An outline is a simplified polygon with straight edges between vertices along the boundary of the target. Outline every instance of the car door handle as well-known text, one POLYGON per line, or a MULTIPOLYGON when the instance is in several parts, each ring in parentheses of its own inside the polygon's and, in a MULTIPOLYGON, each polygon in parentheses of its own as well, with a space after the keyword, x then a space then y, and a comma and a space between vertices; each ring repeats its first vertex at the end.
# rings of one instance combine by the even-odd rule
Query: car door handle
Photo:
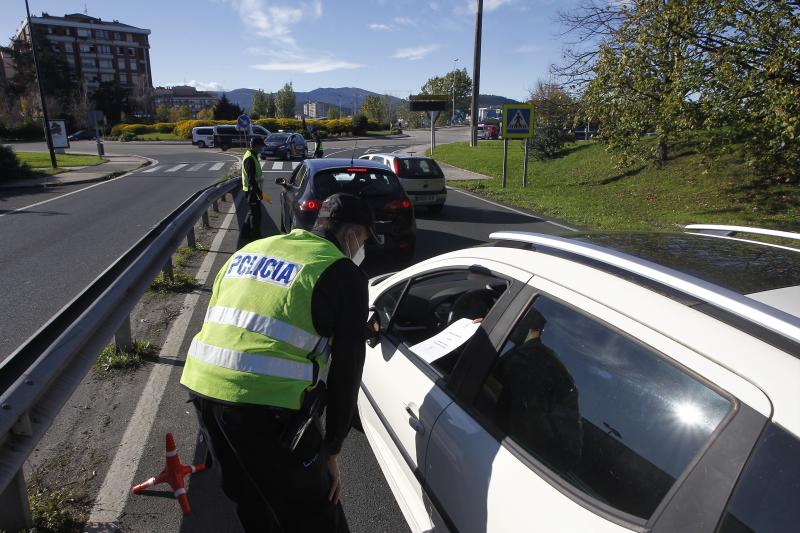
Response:
POLYGON ((410 405, 406 405, 405 408, 406 413, 409 415, 408 423, 415 431, 421 435, 425 435, 425 429, 424 425, 420 422, 419 417, 415 408, 410 405))

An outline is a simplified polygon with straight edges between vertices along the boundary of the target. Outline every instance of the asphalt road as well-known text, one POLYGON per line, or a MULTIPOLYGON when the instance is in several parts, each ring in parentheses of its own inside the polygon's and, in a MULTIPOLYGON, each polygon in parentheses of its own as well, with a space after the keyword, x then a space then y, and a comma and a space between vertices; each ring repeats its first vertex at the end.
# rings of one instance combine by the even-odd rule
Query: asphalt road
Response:
POLYGON ((0 360, 4 359, 156 224, 196 191, 214 183, 232 167, 235 159, 218 151, 200 150, 192 146, 161 146, 143 145, 132 147, 118 144, 109 148, 108 152, 137 153, 156 160, 157 164, 116 179, 98 184, 67 186, 44 190, 36 189, 0 190, 0 248, 3 252, 0 262, 0 291, 4 296, 4 304, 0 310, 0 360))
MULTIPOLYGON (((90 188, 82 186, 15 194, 0 199, 0 244, 5 251, 0 267, 0 289, 5 293, 7 305, 0 311, 0 354, 7 355, 157 222, 195 191, 214 182, 231 167, 233 159, 216 151, 177 145, 106 145, 108 153, 134 153, 156 159, 157 163, 119 179, 90 188), (49 202, 29 209, 14 211, 44 200, 49 202)), ((491 232, 503 229, 559 232, 563 229, 534 216, 451 190, 444 210, 437 216, 418 211, 416 260, 484 242, 491 232)), ((221 494, 216 469, 194 477, 190 488, 194 515, 182 520, 169 493, 160 489, 127 500, 120 524, 124 531, 240 531, 232 506, 221 494)), ((363 435, 353 431, 346 442, 340 461, 343 469, 345 509, 352 531, 407 531, 408 529, 363 435)), ((180 368, 175 368, 170 377, 136 472, 136 482, 157 474, 163 466, 163 434, 168 430, 175 434, 184 464, 191 462, 197 426, 192 407, 185 403, 186 393, 179 385, 180 368)), ((416 132, 404 139, 343 140, 326 143, 326 157, 357 157, 366 152, 392 151, 428 142, 428 132, 416 132)), ((275 202, 266 206, 269 217, 263 222, 268 233, 278 232, 280 187, 274 184, 274 178, 290 176, 292 163, 267 161, 264 165, 266 189, 275 202)), ((192 336, 199 330, 209 295, 206 290, 192 313, 190 324, 178 354, 185 353, 192 336)), ((371 276, 399 269, 391 257, 367 258, 364 267, 371 276)), ((210 279, 238 244, 235 229, 225 234, 210 279)), ((138 398, 137 393, 130 398, 105 398, 121 405, 113 417, 125 427, 138 398)), ((439 142, 466 139, 466 130, 443 130, 437 134, 439 142)), ((107 466, 98 468, 98 480, 104 477, 107 466)), ((97 392, 86 386, 87 396, 97 392)), ((195 462, 204 460, 198 453, 195 462)))

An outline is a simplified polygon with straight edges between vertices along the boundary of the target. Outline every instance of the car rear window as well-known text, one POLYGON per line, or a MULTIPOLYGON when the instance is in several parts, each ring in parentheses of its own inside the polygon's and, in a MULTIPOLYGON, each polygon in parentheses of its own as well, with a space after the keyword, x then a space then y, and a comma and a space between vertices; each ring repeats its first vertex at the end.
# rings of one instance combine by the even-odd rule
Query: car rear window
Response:
POLYGON ((774 533, 797 531, 800 526, 800 440, 775 424, 770 423, 761 438, 741 477, 718 529, 718 533, 774 533))
POLYGON ((347 193, 367 197, 375 197, 393 195, 403 195, 402 188, 398 180, 393 174, 377 169, 364 169, 367 171, 349 171, 345 169, 332 169, 319 172, 313 178, 315 192, 319 197, 323 198, 336 193, 347 193))
POLYGON ((444 178, 442 170, 434 160, 422 158, 399 158, 398 172, 398 176, 405 178, 429 178, 444 178))

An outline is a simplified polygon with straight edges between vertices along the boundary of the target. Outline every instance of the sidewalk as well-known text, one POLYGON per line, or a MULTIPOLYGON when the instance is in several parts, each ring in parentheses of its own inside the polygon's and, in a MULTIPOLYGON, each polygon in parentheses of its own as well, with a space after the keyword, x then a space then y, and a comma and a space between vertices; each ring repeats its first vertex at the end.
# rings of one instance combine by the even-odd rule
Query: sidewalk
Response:
MULTIPOLYGON (((436 161, 444 173, 447 181, 460 180, 479 180, 492 179, 491 177, 456 167, 440 161, 436 161)), ((424 156, 427 150, 431 149, 429 144, 408 147, 404 152, 414 152, 415 155, 420 156, 424 156)))
POLYGON ((4 180, 0 181, 0 189, 39 188, 97 182, 106 180, 137 169, 151 163, 147 158, 131 155, 120 156, 106 155, 107 162, 95 166, 79 167, 72 167, 76 170, 67 171, 62 173, 32 179, 4 180))

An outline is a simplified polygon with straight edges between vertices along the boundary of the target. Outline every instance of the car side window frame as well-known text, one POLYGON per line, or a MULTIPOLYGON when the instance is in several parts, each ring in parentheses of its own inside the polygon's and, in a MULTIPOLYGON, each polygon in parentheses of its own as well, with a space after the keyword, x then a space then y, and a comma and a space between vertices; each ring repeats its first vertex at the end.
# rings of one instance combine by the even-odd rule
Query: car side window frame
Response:
MULTIPOLYGON (((385 328, 381 326, 380 340, 386 339, 411 362, 425 374, 435 383, 439 384, 455 400, 461 403, 464 399, 458 394, 459 382, 462 378, 463 373, 461 369, 470 367, 466 362, 481 353, 470 347, 470 340, 466 343, 463 353, 448 376, 444 376, 430 364, 422 360, 418 355, 411 351, 409 346, 396 335, 391 332, 391 326, 394 322, 397 310, 400 304, 406 296, 411 285, 416 281, 449 273, 460 272, 469 272, 471 265, 466 265, 455 267, 450 266, 434 269, 406 279, 385 290, 383 294, 393 289, 399 285, 403 285, 403 289, 396 303, 389 321, 385 328)), ((505 304, 512 301, 525 284, 516 279, 491 270, 487 268, 485 274, 509 283, 506 289, 483 320, 480 328, 489 336, 500 318, 505 312, 505 304)))
MULTIPOLYGON (((461 394, 463 408, 478 424, 502 446, 533 472, 561 493, 588 510, 614 523, 643 533, 655 527, 672 502, 686 480, 701 466, 708 451, 718 445, 724 434, 742 412, 752 418, 754 411, 728 392, 663 353, 594 314, 585 312, 571 303, 540 289, 527 285, 528 291, 521 291, 518 299, 524 303, 521 309, 514 301, 504 315, 498 318, 497 327, 503 329, 496 338, 499 342, 495 356, 489 365, 481 369, 479 376, 472 376, 481 386, 461 394), (731 402, 731 407, 696 455, 687 465, 664 496, 648 520, 627 513, 595 498, 577 488, 511 438, 490 418, 476 407, 482 384, 486 381, 497 360, 503 356, 499 350, 506 344, 516 325, 539 297, 545 297, 562 305, 643 346, 665 362, 685 373, 731 402)), ((759 430, 749 427, 753 442, 741 444, 754 447, 759 430)), ((735 466, 726 465, 735 470, 735 466)))
POLYGON ((289 181, 288 183, 294 187, 299 187, 296 182, 297 177, 301 171, 307 168, 305 164, 303 162, 300 166, 299 164, 298 167, 294 170, 290 176, 289 181))

